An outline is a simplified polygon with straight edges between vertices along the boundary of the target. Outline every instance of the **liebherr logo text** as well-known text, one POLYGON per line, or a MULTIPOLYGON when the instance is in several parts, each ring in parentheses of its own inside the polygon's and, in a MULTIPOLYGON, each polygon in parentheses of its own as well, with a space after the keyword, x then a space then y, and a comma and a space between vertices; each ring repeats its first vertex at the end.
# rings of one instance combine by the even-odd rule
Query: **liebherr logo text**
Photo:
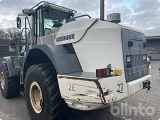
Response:
POLYGON ((63 37, 59 37, 55 40, 58 42, 67 40, 74 39, 75 39, 75 34, 70 34, 72 35, 61 36, 63 37))

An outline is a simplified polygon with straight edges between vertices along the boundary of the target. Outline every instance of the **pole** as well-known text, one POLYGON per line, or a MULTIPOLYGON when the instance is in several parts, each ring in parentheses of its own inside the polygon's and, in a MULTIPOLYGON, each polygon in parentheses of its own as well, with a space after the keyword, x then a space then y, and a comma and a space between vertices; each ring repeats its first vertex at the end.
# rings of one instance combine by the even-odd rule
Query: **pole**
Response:
POLYGON ((104 3, 105 5, 104 0, 100 0, 100 19, 103 20, 104 20, 104 3))

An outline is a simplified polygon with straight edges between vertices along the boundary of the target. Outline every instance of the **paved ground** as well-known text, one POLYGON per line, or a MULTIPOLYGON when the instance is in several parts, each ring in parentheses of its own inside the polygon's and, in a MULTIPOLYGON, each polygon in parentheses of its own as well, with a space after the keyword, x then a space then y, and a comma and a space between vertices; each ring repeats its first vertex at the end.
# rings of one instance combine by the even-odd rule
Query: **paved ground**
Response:
MULTIPOLYGON (((63 119, 68 120, 116 120, 120 119, 131 120, 159 120, 160 118, 160 103, 159 105, 160 97, 160 79, 159 72, 160 62, 157 61, 156 63, 155 61, 151 63, 152 65, 152 74, 153 78, 152 87, 151 91, 148 91, 144 90, 136 94, 131 97, 113 105, 113 106, 117 106, 119 109, 121 106, 121 111, 116 112, 114 109, 114 113, 120 113, 120 115, 116 116, 111 115, 110 110, 110 109, 114 107, 109 108, 105 108, 101 110, 85 112, 74 110, 73 111, 73 115, 69 117, 70 116, 67 116, 63 119), (140 113, 139 111, 137 115, 134 115, 136 112, 138 106, 140 106, 146 108, 146 112, 145 110, 141 111, 143 112, 143 114, 138 114, 140 113), (130 109, 130 108, 134 108, 133 113, 128 114, 130 109), (155 111, 154 115, 150 115, 154 111, 155 109, 155 111), (150 114, 148 115, 144 115, 145 112, 146 113, 150 114), (126 107, 124 107, 124 105, 125 103, 126 107), (152 106, 152 110, 151 108, 152 106)), ((4 99, 0 94, 0 120, 30 120, 30 118, 27 111, 24 99, 25 98, 21 96, 17 98, 8 100, 4 99)))

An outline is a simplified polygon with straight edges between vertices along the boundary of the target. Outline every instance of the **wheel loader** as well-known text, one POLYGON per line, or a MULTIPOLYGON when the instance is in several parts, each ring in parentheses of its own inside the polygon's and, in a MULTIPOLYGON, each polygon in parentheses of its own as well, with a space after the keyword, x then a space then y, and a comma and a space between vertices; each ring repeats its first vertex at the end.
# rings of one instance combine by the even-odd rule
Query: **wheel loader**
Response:
POLYGON ((20 93, 25 96, 28 110, 30 115, 33 120, 57 120, 62 118, 71 108, 85 111, 101 109, 126 98, 144 89, 150 90, 151 78, 147 61, 147 44, 145 35, 141 32, 132 28, 124 26, 119 24, 120 20, 120 14, 114 13, 107 16, 107 20, 104 20, 103 13, 104 6, 101 7, 101 18, 92 18, 88 15, 75 16, 77 11, 48 2, 42 1, 31 8, 22 10, 22 14, 19 14, 17 18, 17 28, 22 30, 22 36, 18 43, 9 45, 10 51, 16 51, 18 55, 5 57, 4 56, 2 64, 1 81, 0 89, 3 97, 8 98, 12 98, 18 96, 20 93), (20 49, 20 44, 24 46, 20 49))

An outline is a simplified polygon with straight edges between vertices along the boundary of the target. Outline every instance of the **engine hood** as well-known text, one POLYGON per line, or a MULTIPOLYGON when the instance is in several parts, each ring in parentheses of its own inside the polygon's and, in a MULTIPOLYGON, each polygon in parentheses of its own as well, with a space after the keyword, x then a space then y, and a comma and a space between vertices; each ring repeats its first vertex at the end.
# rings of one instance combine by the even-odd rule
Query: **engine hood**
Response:
POLYGON ((82 39, 85 34, 90 27, 92 27, 92 26, 97 20, 96 18, 92 18, 90 19, 83 19, 75 21, 65 24, 62 26, 57 34, 56 38, 55 39, 55 45, 59 45, 73 43, 77 42, 82 39))

